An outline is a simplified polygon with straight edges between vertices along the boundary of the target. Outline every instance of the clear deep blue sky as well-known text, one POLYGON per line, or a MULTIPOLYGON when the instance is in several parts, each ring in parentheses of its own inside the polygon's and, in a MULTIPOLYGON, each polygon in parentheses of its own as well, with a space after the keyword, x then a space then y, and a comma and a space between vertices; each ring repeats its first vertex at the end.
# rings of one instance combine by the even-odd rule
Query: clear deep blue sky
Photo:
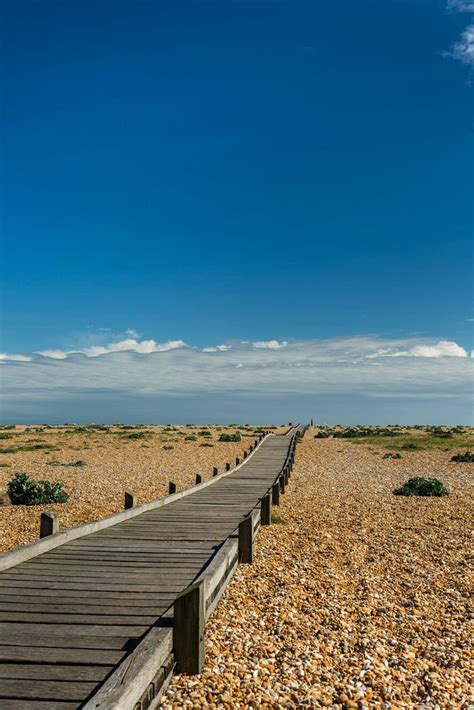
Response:
POLYGON ((231 339, 325 338, 369 333, 389 337, 414 334, 452 339, 469 347, 472 210, 472 94, 468 67, 444 55, 467 24, 464 13, 446 13, 444 1, 412 0, 313 2, 186 2, 2 0, 2 178, 4 317, 2 350, 18 352, 71 345, 72 335, 91 326, 121 332, 129 326, 159 341, 181 338, 199 346, 231 339))

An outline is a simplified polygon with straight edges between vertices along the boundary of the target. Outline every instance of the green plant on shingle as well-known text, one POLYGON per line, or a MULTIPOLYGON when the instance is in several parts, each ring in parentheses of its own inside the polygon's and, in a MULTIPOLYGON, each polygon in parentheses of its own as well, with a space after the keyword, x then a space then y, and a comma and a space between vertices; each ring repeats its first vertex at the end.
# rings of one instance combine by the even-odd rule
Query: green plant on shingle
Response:
POLYGON ((214 447, 214 444, 208 442, 204 442, 199 445, 201 447, 214 447))
POLYGON ((383 459, 400 459, 402 458, 400 453, 393 453, 389 452, 384 454, 383 459))
POLYGON ((41 505, 51 503, 63 503, 67 501, 69 497, 67 493, 63 491, 61 483, 54 483, 47 480, 41 480, 37 481, 28 477, 27 473, 17 473, 14 478, 9 481, 7 487, 7 492, 13 505, 41 505))
POLYGON ((314 437, 315 439, 319 439, 328 438, 331 436, 329 432, 323 431, 320 430, 314 437))
POLYGON ((172 450, 175 448, 171 445, 166 445, 161 448, 164 450, 172 450))
POLYGON ((432 496, 439 497, 448 495, 448 491, 439 479, 434 478, 412 477, 400 487, 393 490, 393 493, 398 496, 423 496, 421 497, 432 496))
POLYGON ((461 463, 459 462, 466 463, 474 463, 474 454, 468 451, 467 451, 463 454, 458 454, 454 455, 451 459, 452 462, 461 463))
POLYGON ((149 438, 149 432, 135 432, 128 434, 124 437, 130 440, 140 440, 149 438))
POLYGON ((194 435, 188 435, 190 436, 185 436, 184 440, 187 441, 197 441, 197 437, 194 435))
POLYGON ((241 434, 237 432, 238 433, 230 434, 222 433, 220 436, 218 441, 223 442, 240 442, 241 440, 241 434))

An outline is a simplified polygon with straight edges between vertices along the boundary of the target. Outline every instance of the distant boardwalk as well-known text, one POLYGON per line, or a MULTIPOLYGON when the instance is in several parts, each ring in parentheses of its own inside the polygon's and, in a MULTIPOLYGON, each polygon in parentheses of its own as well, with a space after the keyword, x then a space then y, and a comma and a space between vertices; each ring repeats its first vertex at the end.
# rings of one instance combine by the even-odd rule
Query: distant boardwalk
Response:
POLYGON ((251 513, 251 536, 259 523, 261 500, 265 495, 266 506, 273 486, 273 501, 284 486, 294 446, 295 429, 285 436, 268 435, 237 470, 197 489, 191 494, 108 527, 57 546, 0 572, 0 710, 38 709, 109 708, 117 707, 142 709, 154 706, 161 687, 173 670, 172 605, 180 592, 209 570, 205 614, 207 618, 237 564, 238 538, 227 539, 251 513))

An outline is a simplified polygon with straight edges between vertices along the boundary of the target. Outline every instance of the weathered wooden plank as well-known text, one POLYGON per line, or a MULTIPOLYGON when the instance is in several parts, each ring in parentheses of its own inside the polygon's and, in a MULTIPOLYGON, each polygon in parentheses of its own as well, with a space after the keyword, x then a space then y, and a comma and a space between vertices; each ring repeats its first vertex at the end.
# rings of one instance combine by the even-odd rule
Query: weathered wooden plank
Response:
MULTIPOLYGON (((8 663, 0 662, 0 679, 37 680, 71 680, 71 669, 71 665, 39 664, 27 664, 8 663)), ((75 681, 92 681, 99 682, 105 679, 110 672, 115 667, 112 665, 106 666, 88 665, 75 665, 73 671, 75 681)), ((0 696, 2 691, 2 683, 0 683, 0 696)), ((22 683, 16 685, 21 687, 22 683)))
MULTIPOLYGON (((132 602, 126 606, 115 606, 72 604, 58 604, 57 600, 52 600, 48 603, 29 603, 26 605, 17 601, 7 602, 0 600, 0 620, 4 620, 5 614, 16 613, 24 615, 24 620, 29 622, 32 620, 29 614, 50 614, 55 611, 59 616, 66 615, 99 615, 103 617, 126 615, 130 618, 134 618, 136 623, 145 623, 142 618, 147 617, 156 618, 166 610, 168 605, 164 604, 151 606, 151 603, 144 606, 137 606, 132 602)), ((70 623, 74 623, 74 619, 70 619, 70 623)), ((7 621, 14 620, 8 617, 7 621)))
POLYGON ((29 699, 36 700, 50 700, 73 701, 79 702, 89 695, 97 686, 97 682, 80 681, 34 680, 22 679, 20 684, 16 679, 2 679, 0 686, 0 699, 11 698, 29 699))
POLYGON ((18 663, 25 662, 33 663, 84 664, 89 665, 94 664, 107 666, 116 665, 122 660, 126 652, 118 650, 86 649, 56 648, 38 647, 32 646, 26 647, 0 645, 0 661, 5 661, 18 663))
POLYGON ((139 625, 146 627, 150 626, 156 621, 159 614, 155 615, 132 615, 125 613, 114 615, 108 613, 96 614, 91 614, 88 612, 76 614, 72 613, 64 613, 59 610, 52 613, 28 611, 6 611, 0 610, 0 623, 11 623, 15 622, 29 624, 36 624, 36 623, 56 625, 71 624, 79 624, 84 625, 93 624, 102 626, 119 625, 123 627, 135 627, 139 625))
POLYGON ((0 593, 3 597, 10 596, 36 597, 39 599, 45 597, 58 599, 58 604, 62 599, 66 602, 71 599, 77 599, 84 600, 84 603, 91 603, 90 600, 97 604, 110 602, 125 603, 131 600, 138 602, 142 601, 147 603, 155 601, 160 603, 164 600, 175 597, 173 595, 173 590, 161 590, 157 592, 131 592, 127 589, 122 591, 112 590, 92 590, 88 589, 84 590, 68 589, 40 589, 36 587, 28 588, 23 586, 6 586, 0 589, 0 593))
POLYGON ((16 630, 11 632, 3 631, 1 638, 1 646, 8 646, 58 648, 83 649, 96 649, 122 651, 131 651, 138 644, 140 637, 123 637, 99 636, 95 637, 91 636, 75 636, 73 633, 66 636, 59 636, 55 634, 54 636, 34 636, 28 630, 24 632, 16 630))
POLYGON ((0 622, 0 642, 2 637, 1 635, 3 631, 18 632, 27 632, 32 635, 49 634, 63 636, 69 634, 77 636, 97 636, 101 635, 106 636, 124 637, 124 638, 141 636, 149 627, 141 625, 130 626, 120 625, 112 625, 104 626, 93 624, 70 624, 64 623, 60 625, 38 623, 0 622))
POLYGON ((1 710, 74 710, 80 706, 76 701, 66 702, 68 701, 44 701, 23 699, 19 700, 15 699, 8 699, 6 698, 1 700, 1 710))

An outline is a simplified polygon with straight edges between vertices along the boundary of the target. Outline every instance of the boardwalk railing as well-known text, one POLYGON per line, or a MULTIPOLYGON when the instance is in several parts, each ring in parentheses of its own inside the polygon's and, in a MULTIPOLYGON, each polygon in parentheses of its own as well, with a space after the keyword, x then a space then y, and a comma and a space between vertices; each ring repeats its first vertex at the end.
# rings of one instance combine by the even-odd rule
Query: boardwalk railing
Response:
POLYGON ((114 709, 133 710, 152 710, 156 708, 174 673, 196 674, 202 670, 205 653, 205 624, 218 603, 240 562, 252 561, 253 540, 261 525, 271 523, 271 507, 278 504, 280 492, 284 493, 294 465, 297 439, 303 436, 307 427, 293 427, 287 434, 292 436, 286 459, 275 479, 250 513, 224 542, 206 567, 193 582, 178 596, 173 605, 160 619, 134 650, 102 685, 98 691, 84 706, 84 710, 114 709))

